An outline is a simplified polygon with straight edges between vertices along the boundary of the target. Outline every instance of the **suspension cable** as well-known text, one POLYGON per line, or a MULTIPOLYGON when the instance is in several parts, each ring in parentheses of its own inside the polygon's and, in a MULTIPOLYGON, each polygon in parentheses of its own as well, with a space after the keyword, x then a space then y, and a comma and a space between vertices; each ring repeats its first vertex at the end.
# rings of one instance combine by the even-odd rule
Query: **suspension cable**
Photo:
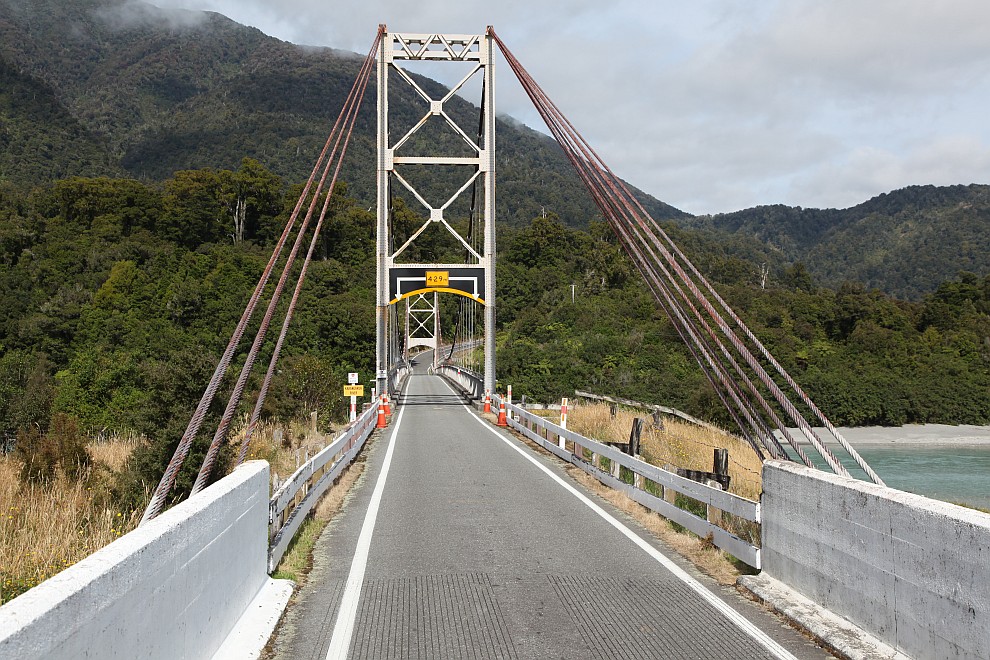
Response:
POLYGON ((516 59, 492 29, 488 32, 498 45, 513 71, 591 194, 595 202, 619 237, 621 245, 630 256, 674 326, 689 347, 718 394, 737 422, 741 421, 732 409, 746 417, 749 424, 738 424, 745 435, 747 425, 755 431, 771 455, 782 458, 783 451, 774 436, 746 402, 735 380, 727 379, 726 369, 732 370, 806 465, 811 464, 797 442, 713 328, 705 319, 707 315, 743 361, 836 473, 848 476, 848 471, 838 460, 721 314, 701 291, 706 289, 779 375, 835 437, 872 480, 882 484, 880 479, 838 433, 833 426, 732 310, 631 192, 626 184, 613 173, 516 59), (731 407, 725 395, 734 403, 731 407))
MULTIPOLYGON (((335 137, 336 130, 342 120, 342 112, 321 151, 298 200, 290 215, 256 286, 202 396, 144 513, 141 525, 158 516, 164 508, 168 494, 174 485, 180 470, 232 359, 235 350, 245 330, 267 284, 273 269, 280 256, 305 201, 308 197, 318 173, 323 166, 335 137)), ((382 37, 380 28, 376 43, 382 37)))

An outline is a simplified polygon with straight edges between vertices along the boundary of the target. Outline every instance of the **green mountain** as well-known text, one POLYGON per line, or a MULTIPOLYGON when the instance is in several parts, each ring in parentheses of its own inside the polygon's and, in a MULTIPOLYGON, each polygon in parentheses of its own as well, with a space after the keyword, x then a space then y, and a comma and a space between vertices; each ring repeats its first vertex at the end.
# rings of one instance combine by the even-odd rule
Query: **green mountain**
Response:
MULTIPOLYGON (((361 57, 353 53, 291 45, 214 13, 167 10, 127 0, 0 0, 0 75, 17 83, 0 87, 0 138, 5 149, 0 164, 0 178, 19 184, 57 179, 68 174, 87 176, 118 172, 143 180, 162 181, 178 170, 208 167, 236 169, 243 157, 252 157, 289 182, 305 181, 358 71, 361 57)), ((585 227, 597 212, 555 141, 508 119, 497 124, 499 156, 498 218, 519 227, 544 210, 557 214, 570 225, 585 227)), ((343 174, 356 198, 369 204, 374 202, 375 106, 373 89, 368 91, 343 174)), ((391 122, 394 133, 401 134, 423 115, 425 106, 406 84, 394 84, 391 122)), ((457 190, 465 177, 448 172, 430 182, 429 193, 435 198, 457 190)), ((476 125, 478 109, 457 96, 447 110, 465 126, 476 125)), ((659 220, 687 215, 644 194, 643 200, 659 220)), ((438 82, 417 76, 417 82, 436 99, 447 92, 438 82)), ((443 142, 460 143, 452 132, 423 136, 443 142)))
POLYGON ((820 282, 834 288, 847 281, 857 282, 902 298, 916 299, 935 290, 940 283, 965 271, 983 274, 990 272, 990 185, 913 186, 880 195, 862 204, 846 209, 805 209, 780 205, 758 207, 733 213, 710 216, 699 216, 681 221, 686 226, 757 238, 786 261, 803 263, 820 282))
MULTIPOLYGON (((288 44, 214 13, 163 9, 131 0, 0 0, 0 182, 29 186, 70 176, 126 176, 147 182, 164 182, 177 171, 202 168, 235 169, 249 156, 290 184, 305 180, 357 72, 362 57, 354 53, 288 44)), ((764 206, 723 215, 692 217, 643 193, 641 197, 655 217, 693 230, 683 239, 711 245, 728 241, 728 251, 757 265, 728 264, 759 273, 759 263, 769 264, 772 278, 799 261, 817 282, 834 288, 849 280, 905 298, 918 299, 961 271, 990 273, 988 186, 973 185, 938 188, 930 186, 901 189, 845 210, 764 206)), ((546 211, 555 214, 568 226, 585 228, 598 212, 558 146, 547 136, 504 117, 498 123, 499 167, 498 217, 501 225, 522 227, 546 211)), ((375 102, 369 89, 342 174, 354 198, 368 206, 374 204, 375 102)), ((402 133, 425 113, 424 103, 405 85, 395 81, 391 121, 394 134, 402 133)), ((446 199, 466 178, 455 167, 429 179, 420 172, 402 172, 421 186, 430 200, 446 199)), ((478 108, 456 96, 447 110, 465 126, 476 124, 478 108)), ((461 139, 450 132, 436 131, 420 138, 454 146, 461 139)), ((436 99, 446 93, 439 82, 416 76, 418 84, 436 99)), ((467 213, 466 200, 452 209, 455 215, 467 213)), ((420 211, 419 203, 407 198, 409 208, 420 211)))

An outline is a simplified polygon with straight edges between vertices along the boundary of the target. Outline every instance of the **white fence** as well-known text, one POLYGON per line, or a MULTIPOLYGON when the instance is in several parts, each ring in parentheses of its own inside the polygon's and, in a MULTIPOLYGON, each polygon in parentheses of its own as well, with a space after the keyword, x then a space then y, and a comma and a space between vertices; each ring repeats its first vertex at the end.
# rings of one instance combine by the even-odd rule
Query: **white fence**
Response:
POLYGON ((321 497, 346 467, 351 463, 375 428, 378 410, 376 404, 365 411, 344 431, 326 447, 297 469, 274 493, 269 504, 269 516, 270 538, 268 562, 269 573, 274 571, 303 521, 321 497))
POLYGON ((452 365, 442 365, 437 368, 437 373, 447 378, 456 384, 472 398, 480 399, 484 397, 484 392, 483 379, 481 375, 465 368, 452 365))
MULTIPOLYGON (((272 496, 269 505, 269 552, 268 567, 269 573, 274 571, 305 518, 334 481, 359 453, 375 428, 377 420, 377 400, 326 447, 301 466, 281 484, 272 496)), ((402 363, 389 371, 389 387, 393 393, 399 393, 411 371, 408 364, 402 363)))
MULTIPOLYGON (((714 508, 750 522, 757 523, 761 521, 760 504, 713 487, 690 480, 622 452, 615 448, 578 434, 513 404, 506 404, 508 425, 550 452, 580 468, 606 485, 622 492, 635 501, 703 538, 711 535, 714 544, 754 568, 761 568, 761 552, 759 548, 713 522, 677 506, 670 500, 674 492, 703 503, 711 519, 714 508), (663 496, 659 496, 645 490, 645 480, 652 482, 662 490, 663 496), (633 474, 633 484, 628 484, 621 480, 621 467, 633 474), (609 472, 601 468, 603 458, 609 460, 609 472)), ((501 403, 500 397, 494 397, 496 403, 501 403)))

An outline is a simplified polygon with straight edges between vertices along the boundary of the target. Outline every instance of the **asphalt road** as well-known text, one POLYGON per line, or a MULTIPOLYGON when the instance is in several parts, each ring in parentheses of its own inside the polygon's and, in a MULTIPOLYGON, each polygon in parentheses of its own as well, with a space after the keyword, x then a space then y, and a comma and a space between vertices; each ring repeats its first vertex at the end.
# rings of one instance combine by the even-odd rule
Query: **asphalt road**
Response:
POLYGON ((828 658, 826 653, 733 590, 722 588, 687 565, 636 523, 571 480, 555 460, 536 453, 522 441, 478 418, 446 382, 420 368, 410 379, 389 426, 368 448, 367 467, 344 509, 317 542, 310 579, 289 608, 273 647, 278 658, 754 658, 775 657, 828 658), (656 550, 675 562, 674 572, 657 560, 656 550))

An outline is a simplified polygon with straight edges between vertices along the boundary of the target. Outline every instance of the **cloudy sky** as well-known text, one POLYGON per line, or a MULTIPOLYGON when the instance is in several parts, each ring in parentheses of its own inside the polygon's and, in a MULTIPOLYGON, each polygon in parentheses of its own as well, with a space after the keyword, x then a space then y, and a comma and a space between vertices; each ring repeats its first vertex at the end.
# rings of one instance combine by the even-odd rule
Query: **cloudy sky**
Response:
MULTIPOLYGON (((347 2, 316 0, 150 0, 158 6, 213 10, 287 41, 366 52, 380 22, 399 32, 481 33, 491 24, 528 70, 618 174, 662 200, 693 213, 716 213, 776 202, 809 207, 848 207, 883 192, 914 184, 990 183, 990 3, 985 0, 794 0, 780 1, 704 0, 696 2, 613 0, 462 0, 458 2, 373 0, 347 2)), ((503 61, 497 73, 497 109, 539 129, 541 122, 503 61)))

